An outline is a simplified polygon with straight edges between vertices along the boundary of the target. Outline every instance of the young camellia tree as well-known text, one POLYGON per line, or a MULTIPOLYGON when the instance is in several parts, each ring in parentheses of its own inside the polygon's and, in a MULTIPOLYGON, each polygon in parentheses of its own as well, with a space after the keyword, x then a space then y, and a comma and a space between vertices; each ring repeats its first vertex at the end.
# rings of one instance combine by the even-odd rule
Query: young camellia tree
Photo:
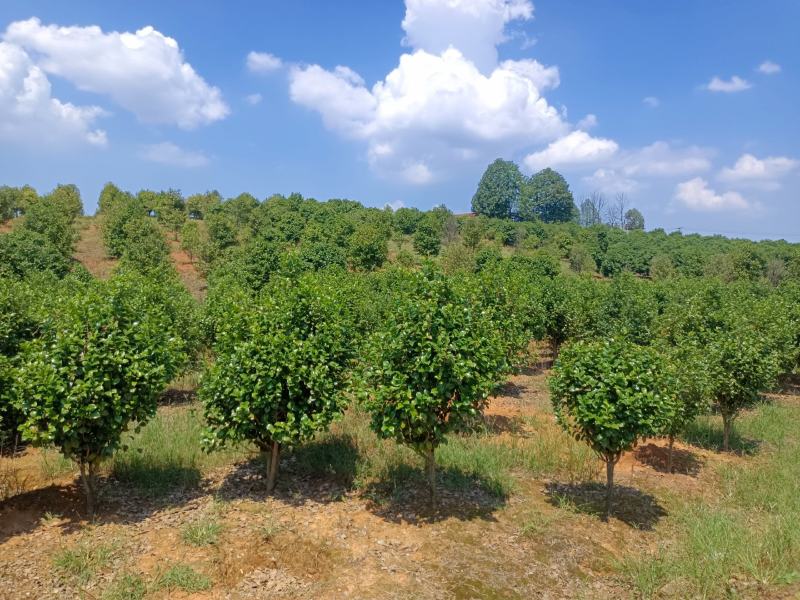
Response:
POLYGON ((662 433, 674 411, 674 386, 659 354, 651 348, 636 345, 628 341, 613 338, 604 341, 590 342, 581 341, 568 345, 561 353, 555 365, 550 383, 553 407, 559 424, 576 439, 586 442, 606 463, 607 485, 605 519, 610 518, 612 506, 614 468, 623 452, 630 450, 639 440, 662 433))
POLYGON ((367 384, 365 405, 372 414, 372 427, 379 437, 392 438, 411 447, 425 460, 432 505, 437 505, 435 453, 438 446, 446 441, 447 434, 462 427, 481 413, 489 397, 510 370, 509 354, 503 331, 492 321, 490 309, 480 307, 466 296, 458 294, 449 280, 428 265, 421 273, 410 274, 410 287, 400 295, 394 308, 387 316, 387 324, 370 340, 365 380, 367 384))
POLYGON ((251 441, 265 454, 269 453, 267 491, 272 494, 276 482, 281 446, 300 443, 326 427, 340 414, 344 404, 343 392, 353 347, 348 324, 350 320, 343 304, 336 301, 334 288, 323 275, 306 274, 295 281, 279 279, 270 282, 252 309, 231 311, 231 319, 221 318, 217 324, 214 348, 217 360, 204 377, 200 388, 208 429, 203 443, 210 450, 232 442, 251 441))
POLYGON ((139 428, 156 413, 158 395, 185 361, 184 342, 175 332, 177 327, 167 311, 154 302, 147 280, 129 274, 105 282, 96 281, 65 292, 54 300, 51 317, 41 325, 39 337, 24 345, 16 382, 21 410, 25 419, 21 429, 24 438, 38 445, 53 445, 79 465, 90 518, 94 515, 96 496, 96 473, 101 461, 111 456, 120 445, 122 435, 134 422, 139 428))
MULTIPOLYGON (((758 323, 753 323, 743 315, 730 315, 725 319, 726 325, 707 333, 707 342, 704 348, 707 366, 707 384, 716 408, 723 420, 723 451, 729 451, 734 421, 742 410, 753 407, 759 400, 761 393, 767 390, 775 381, 780 373, 780 358, 770 349, 770 339, 762 330, 758 323)), ((729 313, 735 312, 729 309, 729 313)))

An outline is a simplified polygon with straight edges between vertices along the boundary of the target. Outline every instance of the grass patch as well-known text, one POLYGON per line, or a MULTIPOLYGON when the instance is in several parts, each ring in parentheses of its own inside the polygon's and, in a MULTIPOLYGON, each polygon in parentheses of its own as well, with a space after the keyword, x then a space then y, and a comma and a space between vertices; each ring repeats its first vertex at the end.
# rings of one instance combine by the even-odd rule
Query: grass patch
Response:
POLYGON ((112 585, 104 592, 101 598, 104 600, 140 600, 144 598, 148 592, 148 587, 142 576, 135 574, 125 574, 120 577, 116 578, 112 585))
POLYGON ((105 544, 98 544, 87 540, 83 540, 74 546, 63 549, 54 554, 52 561, 54 567, 62 576, 66 576, 75 580, 81 584, 87 583, 97 572, 105 567, 111 562, 113 555, 113 549, 111 545, 105 544))
POLYGON ((204 473, 213 468, 230 463, 245 453, 240 448, 211 453, 204 452, 200 444, 204 429, 204 421, 198 405, 160 409, 157 416, 126 442, 127 448, 117 453, 110 462, 111 475, 120 481, 130 485, 148 496, 157 497, 198 486, 204 473))
POLYGON ((186 543, 193 546, 202 546, 211 545, 217 543, 223 526, 213 519, 209 518, 205 518, 185 525, 181 530, 181 539, 186 543))
POLYGON ((722 488, 718 501, 684 506, 677 517, 679 532, 676 541, 652 556, 631 558, 618 565, 640 594, 646 597, 657 595, 666 584, 679 584, 684 595, 712 598, 738 595, 737 586, 742 581, 766 586, 775 586, 800 581, 800 480, 800 440, 798 436, 800 413, 798 409, 785 406, 762 405, 758 410, 743 417, 739 425, 742 436, 764 442, 762 451, 742 463, 724 464, 717 469, 722 488))
POLYGON ((195 593, 207 590, 212 587, 212 583, 210 579, 194 570, 191 566, 181 563, 177 563, 158 575, 155 580, 152 587, 153 591, 166 590, 170 591, 179 590, 189 593, 195 593))
POLYGON ((41 449, 39 465, 43 478, 51 482, 61 477, 74 471, 76 467, 75 463, 71 460, 64 457, 56 448, 46 447, 41 449))

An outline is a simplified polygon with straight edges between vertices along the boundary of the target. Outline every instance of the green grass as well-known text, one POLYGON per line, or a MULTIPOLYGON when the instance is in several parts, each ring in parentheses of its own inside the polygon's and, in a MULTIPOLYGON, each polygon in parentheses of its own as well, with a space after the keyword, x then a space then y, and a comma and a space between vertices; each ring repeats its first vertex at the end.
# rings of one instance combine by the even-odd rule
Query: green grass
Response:
POLYGON ((800 410, 792 407, 764 404, 737 423, 741 437, 759 442, 758 454, 730 464, 724 464, 717 469, 721 486, 717 499, 698 503, 684 503, 674 519, 678 532, 676 540, 652 556, 631 558, 621 563, 620 568, 643 597, 656 596, 661 588, 671 582, 680 582, 681 590, 688 595, 710 598, 736 595, 736 581, 745 581, 771 586, 800 581, 800 438, 800 410))
POLYGON ((100 544, 87 540, 83 540, 73 546, 65 548, 55 553, 52 559, 53 565, 59 574, 74 579, 82 584, 88 583, 97 572, 105 567, 111 562, 113 555, 113 547, 108 544, 100 544))
POLYGON ((156 497, 198 486, 204 473, 214 468, 230 463, 246 454, 245 450, 236 448, 212 453, 205 452, 201 446, 204 422, 199 406, 193 405, 187 408, 161 409, 156 417, 126 441, 127 448, 115 454, 109 465, 113 477, 149 496, 156 497))
MULTIPOLYGON (((529 419, 537 433, 529 436, 497 436, 485 431, 466 435, 453 435, 436 450, 437 464, 442 485, 451 489, 462 490, 476 486, 497 497, 508 497, 515 489, 515 477, 557 477, 572 481, 592 479, 598 474, 598 460, 586 445, 576 442, 553 424, 542 419, 529 419)), ((355 489, 373 489, 377 486, 392 493, 405 487, 424 483, 422 459, 411 450, 391 440, 379 440, 369 427, 369 416, 354 406, 329 431, 322 433, 313 441, 291 451, 294 459, 292 468, 305 475, 328 477, 355 489)))
POLYGON ((181 537, 184 542, 190 545, 197 546, 204 546, 214 544, 218 542, 222 527, 216 520, 207 517, 185 525, 181 530, 181 537))
POLYGON ((191 566, 181 563, 177 563, 158 575, 153 583, 152 587, 153 591, 166 590, 181 590, 188 593, 195 593, 207 590, 212 587, 212 583, 210 579, 194 570, 191 566))
POLYGON ((120 577, 116 578, 110 587, 101 595, 102 600, 140 600, 145 597, 148 591, 148 587, 146 582, 140 575, 134 574, 125 574, 120 577))
POLYGON ((44 447, 41 451, 39 463, 40 471, 45 479, 52 481, 75 470, 76 466, 73 461, 64 457, 59 451, 54 448, 44 447))

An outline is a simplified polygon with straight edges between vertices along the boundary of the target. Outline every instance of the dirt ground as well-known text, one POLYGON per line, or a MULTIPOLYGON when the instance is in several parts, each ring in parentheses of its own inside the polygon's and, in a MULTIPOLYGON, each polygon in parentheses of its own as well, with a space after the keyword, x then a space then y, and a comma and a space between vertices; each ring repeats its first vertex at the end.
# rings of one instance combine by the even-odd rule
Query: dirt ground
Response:
MULTIPOLYGON (((617 469, 618 496, 616 516, 606 525, 591 511, 575 511, 569 499, 601 507, 604 489, 600 485, 519 478, 513 494, 501 504, 478 489, 463 493, 444 490, 438 512, 428 509, 424 490, 409 490, 400 500, 389 502, 341 487, 333 480, 285 475, 274 497, 266 497, 260 466, 248 461, 212 471, 198 490, 154 503, 107 481, 101 513, 93 525, 82 519, 82 500, 72 472, 50 481, 43 477, 37 450, 27 450, 21 457, 0 459, 0 469, 14 462, 26 490, 0 504, 0 598, 99 598, 122 573, 137 573, 151 580, 171 564, 186 563, 212 580, 213 588, 192 594, 162 589, 147 598, 247 599, 262 598, 332 599, 337 598, 423 599, 612 598, 631 597, 631 593, 617 573, 614 563, 635 550, 653 551, 664 536, 655 530, 666 511, 649 491, 661 494, 701 495, 714 488, 709 462, 739 459, 677 445, 675 474, 666 474, 664 442, 651 439, 623 458, 617 469), (63 578, 53 566, 53 557, 59 550, 80 545, 109 547, 110 558, 86 584, 63 578), (200 548, 189 545, 180 538, 183 526, 212 517, 223 526, 218 542, 200 548)), ((487 413, 487 423, 519 423, 527 416, 549 418, 544 374, 535 373, 515 377, 506 395, 493 400, 487 413)), ((505 429, 496 435, 536 435, 523 426, 505 429)), ((291 474, 291 465, 281 467, 291 474)))

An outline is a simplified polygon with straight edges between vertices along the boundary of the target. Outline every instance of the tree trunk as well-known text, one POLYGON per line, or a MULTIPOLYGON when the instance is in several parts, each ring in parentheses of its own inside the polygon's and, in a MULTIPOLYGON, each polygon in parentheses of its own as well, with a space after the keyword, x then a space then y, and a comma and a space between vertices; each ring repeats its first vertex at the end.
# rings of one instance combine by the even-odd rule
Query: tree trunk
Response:
POLYGON ((274 441, 271 448, 268 468, 267 485, 267 493, 272 494, 275 488, 279 464, 280 452, 280 445, 278 442, 274 441))
POLYGON ((614 469, 616 461, 615 459, 606 459, 607 481, 606 506, 605 517, 605 521, 609 521, 612 511, 613 481, 614 473, 614 469))
POLYGON ((670 433, 668 440, 668 447, 667 470, 668 473, 673 473, 673 459, 674 439, 674 435, 670 433))
POLYGON ((723 423, 723 451, 728 452, 730 447, 730 436, 732 428, 732 416, 726 413, 722 413, 723 423))
POLYGON ((433 509, 437 509, 438 500, 436 482, 435 447, 431 445, 428 449, 425 456, 426 464, 426 470, 429 486, 431 505, 433 509))
POLYGON ((94 520, 95 514, 96 487, 95 482, 95 468, 94 463, 81 460, 80 467, 81 481, 83 486, 86 499, 86 506, 89 520, 94 520))

